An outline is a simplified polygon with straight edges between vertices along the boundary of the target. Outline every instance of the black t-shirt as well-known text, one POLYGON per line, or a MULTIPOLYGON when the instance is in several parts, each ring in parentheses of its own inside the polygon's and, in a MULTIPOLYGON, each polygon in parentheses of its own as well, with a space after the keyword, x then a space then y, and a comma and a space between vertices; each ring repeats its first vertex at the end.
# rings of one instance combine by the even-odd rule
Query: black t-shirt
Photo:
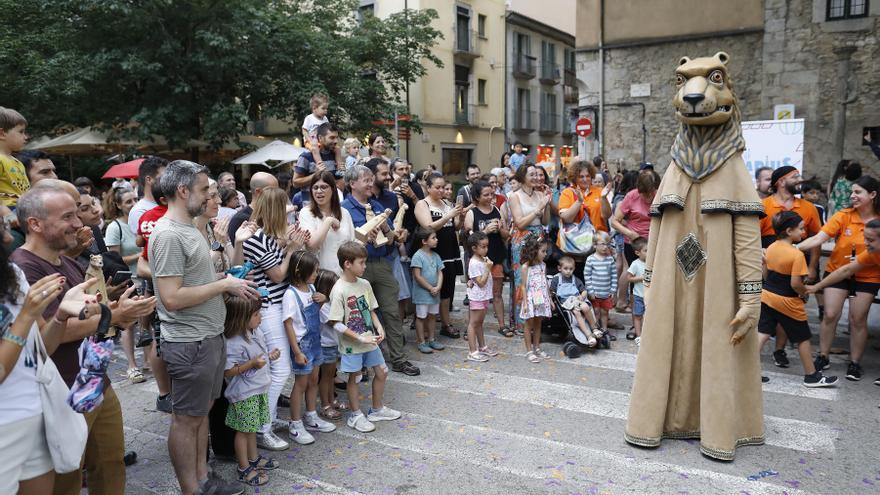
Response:
MULTIPOLYGON (((487 234, 489 242, 487 257, 495 264, 501 263, 506 259, 507 249, 502 237, 500 233, 496 232, 487 234)), ((480 222, 487 223, 494 219, 501 219, 501 215, 497 207, 493 206, 491 213, 485 214, 476 207, 471 210, 473 214, 473 226, 472 228, 475 232, 480 230, 480 222)))
MULTIPOLYGON (((65 293, 73 287, 84 281, 85 271, 74 259, 66 256, 61 256, 61 265, 57 266, 29 251, 19 248, 10 255, 10 260, 22 270, 29 284, 33 285, 45 276, 58 273, 65 277, 64 292, 57 297, 47 308, 42 315, 47 321, 53 317, 65 293)), ((71 386, 80 370, 78 352, 81 342, 80 340, 72 342, 62 343, 51 356, 63 379, 67 385, 71 386)))
POLYGON ((234 241, 235 237, 235 234, 244 222, 249 221, 253 211, 251 207, 248 206, 241 209, 234 214, 230 220, 227 233, 229 239, 234 241))

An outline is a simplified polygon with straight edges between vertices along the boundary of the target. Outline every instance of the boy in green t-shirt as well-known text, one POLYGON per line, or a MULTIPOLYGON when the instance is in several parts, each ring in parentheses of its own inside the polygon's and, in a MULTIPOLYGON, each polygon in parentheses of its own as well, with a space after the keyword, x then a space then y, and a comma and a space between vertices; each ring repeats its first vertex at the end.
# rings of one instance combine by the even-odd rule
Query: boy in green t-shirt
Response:
POLYGON ((370 284, 362 278, 366 267, 367 251, 363 244, 350 240, 339 247, 337 254, 342 274, 330 293, 330 313, 327 323, 340 333, 339 350, 341 357, 341 371, 348 373, 347 391, 352 412, 347 421, 347 426, 362 432, 369 432, 375 430, 373 422, 400 419, 401 413, 383 405, 383 397, 387 374, 384 358, 378 346, 386 336, 375 310, 378 306, 370 284), (360 409, 357 377, 364 367, 372 368, 375 374, 372 384, 372 405, 366 417, 360 409))

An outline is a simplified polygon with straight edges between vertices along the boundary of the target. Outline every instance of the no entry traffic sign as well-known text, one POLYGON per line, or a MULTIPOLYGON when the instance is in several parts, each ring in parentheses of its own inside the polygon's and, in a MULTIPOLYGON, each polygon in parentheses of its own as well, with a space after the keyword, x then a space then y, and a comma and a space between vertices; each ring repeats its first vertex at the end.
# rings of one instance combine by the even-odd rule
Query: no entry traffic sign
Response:
POLYGON ((593 128, 591 120, 587 118, 581 118, 576 121, 575 128, 576 134, 581 137, 585 137, 589 136, 592 132, 593 128))

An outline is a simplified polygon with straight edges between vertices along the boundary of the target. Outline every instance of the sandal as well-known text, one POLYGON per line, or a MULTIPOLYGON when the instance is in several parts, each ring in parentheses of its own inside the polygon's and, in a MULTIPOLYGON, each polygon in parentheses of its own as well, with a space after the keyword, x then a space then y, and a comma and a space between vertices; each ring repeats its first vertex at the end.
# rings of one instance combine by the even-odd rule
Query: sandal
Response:
POLYGON ((599 329, 597 329, 593 331, 593 336, 597 339, 602 339, 602 338, 605 334, 599 329))
POLYGON ((522 327, 518 326, 517 326, 514 331, 516 336, 522 336, 524 335, 524 331, 522 327))
POLYGON ((597 340, 593 335, 587 334, 587 347, 592 348, 596 347, 597 341, 597 340))
POLYGON ((331 405, 327 405, 322 407, 321 411, 321 415, 325 418, 332 421, 338 420, 342 418, 342 414, 331 405))
POLYGON ((627 340, 635 340, 636 336, 635 332, 631 330, 632 331, 627 332, 626 337, 627 340))
POLYGON ((509 338, 513 337, 516 333, 508 326, 506 325, 499 328, 498 333, 503 336, 509 338))
POLYGON ((276 460, 262 456, 263 455, 259 455, 255 460, 249 460, 251 467, 262 470, 273 470, 279 468, 280 466, 276 460))
POLYGON ((250 486, 261 486, 267 484, 269 480, 267 474, 263 471, 251 465, 243 470, 239 468, 237 471, 238 473, 238 481, 250 486))
POLYGON ((127 376, 128 380, 132 383, 143 383, 146 379, 140 369, 136 368, 132 368, 127 371, 127 376))
POLYGON ((332 404, 332 407, 338 411, 347 411, 350 409, 347 403, 341 402, 338 400, 334 400, 332 404))
POLYGON ((530 351, 526 354, 526 358, 532 363, 540 363, 541 361, 540 357, 533 352, 534 351, 530 351))
POLYGON ((461 338, 461 335, 457 329, 452 325, 442 325, 441 327, 440 334, 453 339, 457 339, 461 338))

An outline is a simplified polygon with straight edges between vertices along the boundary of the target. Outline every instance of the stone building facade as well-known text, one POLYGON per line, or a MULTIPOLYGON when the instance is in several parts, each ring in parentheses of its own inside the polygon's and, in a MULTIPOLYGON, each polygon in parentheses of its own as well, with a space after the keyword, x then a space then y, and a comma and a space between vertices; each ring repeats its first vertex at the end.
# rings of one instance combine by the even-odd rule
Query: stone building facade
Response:
MULTIPOLYGON (((678 127, 670 101, 674 93, 673 71, 680 56, 710 56, 721 50, 731 55, 730 70, 744 120, 771 120, 774 104, 795 104, 795 117, 805 119, 804 174, 826 183, 840 157, 859 160, 865 168, 880 172, 877 159, 862 141, 864 127, 880 126, 880 111, 876 103, 880 90, 880 2, 865 2, 867 14, 850 19, 827 20, 829 1, 837 5, 839 0, 744 0, 735 4, 743 13, 725 24, 712 25, 730 2, 711 0, 674 2, 634 0, 628 4, 642 4, 645 17, 659 4, 668 5, 672 15, 651 17, 653 21, 670 24, 653 29, 658 32, 643 35, 624 22, 613 3, 596 0, 578 0, 577 68, 580 90, 580 115, 596 117, 601 84, 600 49, 595 32, 588 31, 598 23, 604 38, 604 134, 601 148, 609 163, 632 167, 642 159, 643 122, 645 130, 645 157, 663 170, 670 162, 669 150, 678 127), (688 23, 681 14, 695 8, 716 13, 715 20, 688 23), (645 108, 644 122, 641 105, 645 108)), ((587 154, 599 153, 599 141, 591 137, 580 143, 587 154)), ((629 5, 629 13, 640 12, 638 5, 629 5)), ((858 0, 839 1, 846 8, 858 0)))

